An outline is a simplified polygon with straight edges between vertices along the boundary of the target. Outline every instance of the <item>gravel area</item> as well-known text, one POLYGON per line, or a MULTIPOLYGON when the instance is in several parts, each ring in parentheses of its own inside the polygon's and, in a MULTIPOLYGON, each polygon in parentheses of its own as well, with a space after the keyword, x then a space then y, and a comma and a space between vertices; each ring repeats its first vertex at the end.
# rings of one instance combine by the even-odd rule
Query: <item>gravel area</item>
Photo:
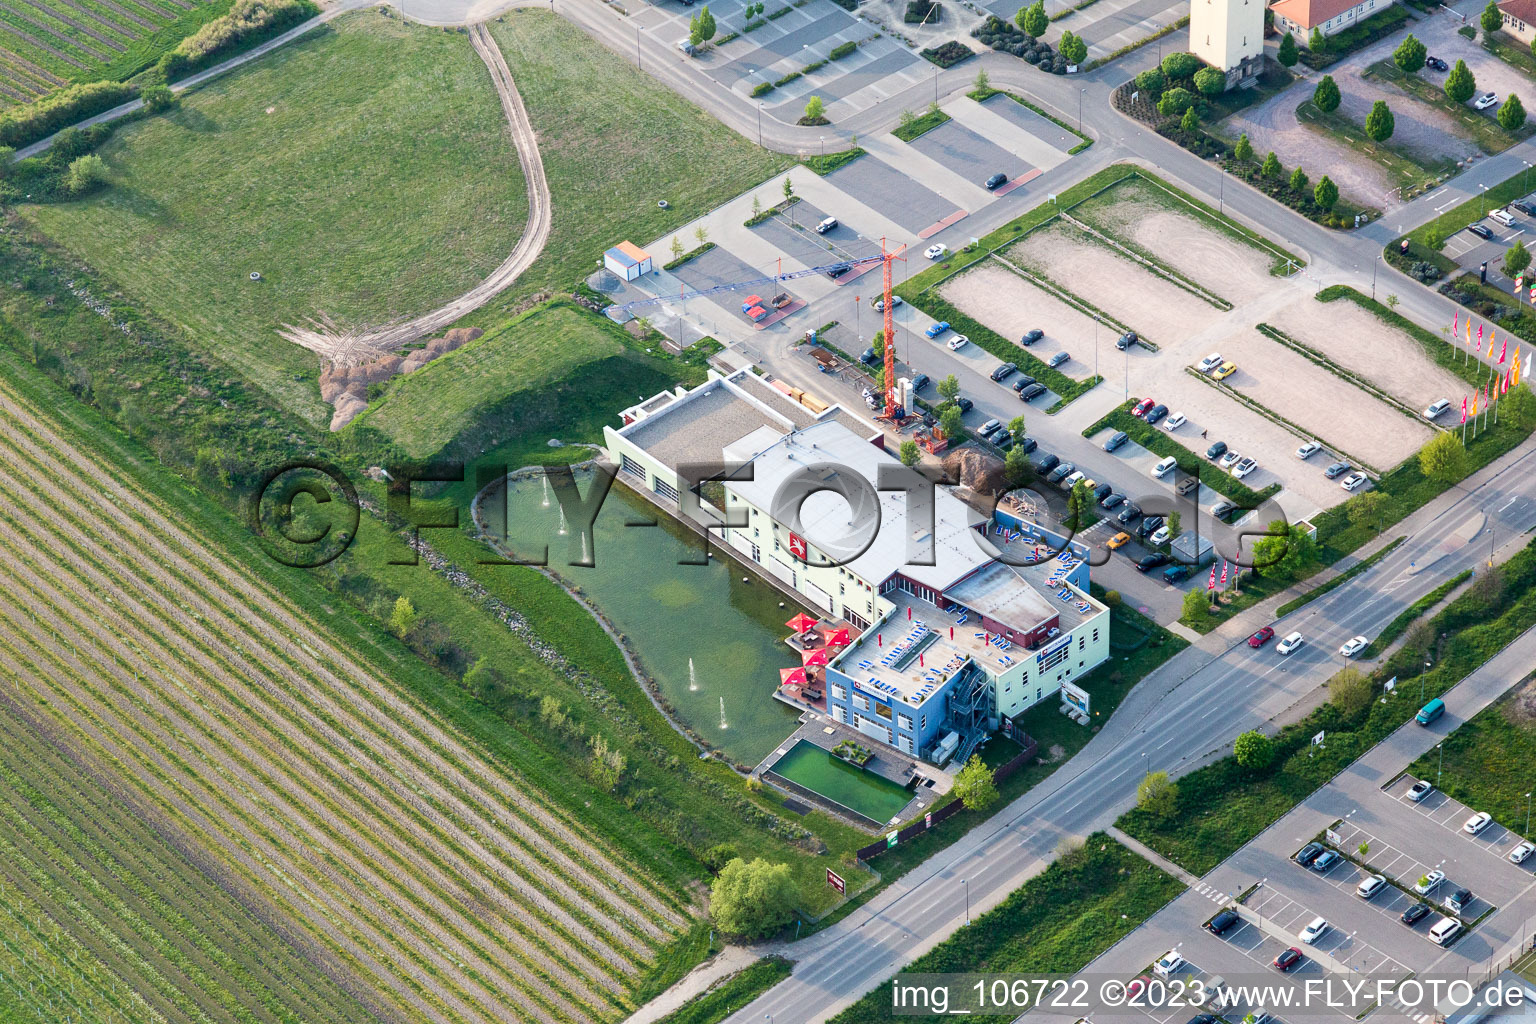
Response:
MULTIPOLYGON (((947 281, 939 288, 942 297, 1011 341, 1017 341, 1028 330, 1037 328, 1045 331, 1045 337, 1030 348, 1034 354, 1044 359, 1065 348, 1077 358, 1058 369, 1075 379, 1083 379, 1092 375, 1095 323, 1089 316, 999 264, 988 262, 947 281)), ((1108 351, 1114 337, 1112 327, 1098 327, 1100 353, 1108 351)))

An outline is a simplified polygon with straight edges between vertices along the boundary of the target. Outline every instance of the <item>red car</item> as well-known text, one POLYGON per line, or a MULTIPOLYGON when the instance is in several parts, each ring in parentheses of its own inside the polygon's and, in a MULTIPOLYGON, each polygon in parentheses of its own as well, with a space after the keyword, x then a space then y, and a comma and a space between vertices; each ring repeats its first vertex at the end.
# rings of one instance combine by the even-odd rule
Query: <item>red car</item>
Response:
POLYGON ((1145 398, 1132 409, 1132 415, 1138 418, 1140 418, 1155 405, 1155 401, 1151 398, 1145 398))
POLYGON ((1250 637, 1247 642, 1250 647, 1255 648, 1260 648, 1275 636, 1275 630, 1271 627, 1266 626, 1262 628, 1250 637))
POLYGON ((1126 989, 1127 998, 1133 1000, 1146 992, 1150 983, 1150 978, 1143 974, 1127 984, 1126 989))
POLYGON ((1299 949, 1292 947, 1281 952, 1272 962, 1272 966, 1282 972, 1286 972, 1303 960, 1303 955, 1299 949))

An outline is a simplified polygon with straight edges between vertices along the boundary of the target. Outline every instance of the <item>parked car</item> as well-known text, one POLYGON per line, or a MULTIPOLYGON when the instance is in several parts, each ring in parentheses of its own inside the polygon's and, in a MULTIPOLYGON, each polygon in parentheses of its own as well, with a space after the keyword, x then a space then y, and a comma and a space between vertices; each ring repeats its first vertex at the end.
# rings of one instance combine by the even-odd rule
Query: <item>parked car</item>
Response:
POLYGON ((838 220, 834 217, 828 216, 816 225, 815 230, 818 234, 825 234, 839 226, 838 220))
POLYGON ((1350 463, 1346 461, 1339 461, 1332 464, 1325 469, 1325 479, 1334 479, 1345 473, 1350 471, 1352 467, 1350 463))
POLYGON ((1140 401, 1132 408, 1131 413, 1135 418, 1142 418, 1156 404, 1154 399, 1150 398, 1145 398, 1140 401))
POLYGON ((995 382, 1000 382, 1017 371, 1017 365, 1012 362, 1004 362, 994 369, 991 373, 991 379, 995 382))
POLYGON ((1230 909, 1223 909, 1204 925, 1207 931, 1219 936, 1241 921, 1240 916, 1234 911, 1230 909))
POLYGON ((1191 575, 1191 568, 1185 565, 1174 565, 1164 570, 1163 575, 1164 580, 1170 584, 1175 584, 1181 582, 1186 579, 1191 575))
POLYGON ((1144 573, 1167 564, 1171 560, 1168 555, 1162 552, 1154 552, 1145 556, 1137 562, 1136 569, 1144 573))
POLYGON ((1311 920, 1302 930, 1298 936, 1301 942, 1308 945, 1314 944, 1328 932, 1331 926, 1324 918, 1319 916, 1311 920))
POLYGON ((1311 869, 1319 873, 1326 873, 1339 863, 1342 859, 1341 855, 1332 850, 1327 850, 1313 861, 1311 869))
POLYGON ((1069 361, 1071 357, 1067 351, 1059 351, 1048 359, 1047 365, 1052 368, 1058 367, 1069 361))
POLYGON ((1523 841, 1510 851, 1507 858, 1511 863, 1520 864, 1530 857, 1533 852, 1536 852, 1536 843, 1527 840, 1523 841))
POLYGON ((1016 446, 1025 454, 1031 453, 1037 449, 1038 443, 1035 439, 1027 435, 1018 439, 1016 446))
POLYGON ((1133 331, 1128 331, 1117 338, 1116 345, 1117 350, 1125 350, 1133 345, 1137 344, 1139 339, 1137 333, 1133 331))
POLYGON ((1487 240, 1493 239, 1494 235, 1493 231, 1483 224, 1479 223, 1470 224, 1466 229, 1467 231, 1482 239, 1487 240))
POLYGON ((1451 402, 1447 399, 1442 399, 1436 401, 1427 407, 1423 412, 1424 417, 1428 420, 1433 421, 1446 412, 1451 408, 1451 402))
POLYGON ((1509 204, 1509 208, 1529 217, 1533 215, 1533 207, 1525 200, 1517 200, 1509 204))
POLYGON ((1199 362, 1197 369, 1203 373, 1207 373, 1218 367, 1225 361, 1222 356, 1218 353, 1213 352, 1199 362))
POLYGON ((1107 511, 1113 510, 1121 506, 1125 503, 1126 499, 1124 495, 1117 492, 1112 491, 1103 498, 1098 504, 1107 511))
POLYGON ((1170 976, 1186 965, 1187 961, 1175 950, 1170 950, 1154 963, 1153 972, 1165 978, 1170 976))
POLYGON ((1223 441, 1216 441, 1208 447, 1205 454, 1208 459, 1214 460, 1227 452, 1228 448, 1227 444, 1223 441))
POLYGON ((1430 909, 1427 904, 1420 902, 1415 902, 1403 911, 1400 917, 1400 921, 1411 928, 1430 913, 1430 909))
POLYGON ((1260 648, 1274 637, 1276 631, 1270 626, 1265 626, 1260 629, 1249 637, 1247 643, 1252 648, 1260 648))
POLYGON ((1016 393, 1022 392, 1026 388, 1032 384, 1036 383, 1035 378, 1025 374, 1019 374, 1015 376, 1010 385, 1011 389, 1016 393))
POLYGON ((964 347, 968 344, 968 336, 957 334, 946 343, 947 347, 952 351, 957 351, 964 347))
POLYGON ((1170 538, 1171 532, 1166 522, 1152 533, 1148 539, 1148 542, 1153 545, 1161 545, 1168 542, 1170 538))
POLYGON ((1460 914, 1470 907, 1475 898, 1470 889, 1462 887, 1455 890, 1443 900, 1443 905, 1455 913, 1460 914))
POLYGON ((1238 460, 1242 458, 1242 453, 1229 450, 1220 458, 1221 469, 1230 469, 1237 464, 1238 460))
MULTIPOLYGON (((883 296, 876 299, 873 305, 873 309, 877 312, 883 312, 885 307, 883 296)), ((900 295, 893 295, 891 305, 893 310, 903 305, 904 301, 900 295)))
POLYGON ((1286 972, 1302 961, 1303 955, 1300 950, 1294 947, 1289 947, 1276 956, 1271 966, 1282 972, 1286 972))
POLYGON ((1005 428, 995 433, 991 439, 991 443, 1000 449, 1006 451, 1013 447, 1013 438, 1011 432, 1005 428))
POLYGON ((1035 469, 1037 473, 1045 473, 1050 471, 1059 465, 1060 461, 1059 457, 1051 453, 1045 453, 1035 462, 1035 469))
POLYGON ((1323 844, 1316 842, 1309 842, 1293 858, 1296 863, 1304 867, 1309 867, 1327 849, 1323 844))
POLYGON ((1435 890, 1444 880, 1446 876, 1442 870, 1433 869, 1420 878, 1413 887, 1415 893, 1422 895, 1427 895, 1435 890))
POLYGON ((1076 471, 1075 463, 1069 462, 1060 462, 1050 473, 1047 478, 1051 483, 1058 483, 1076 471))
POLYGON ((1117 516, 1118 521, 1122 524, 1129 524, 1141 516, 1142 514, 1140 507, 1128 499, 1117 516))
POLYGON ((1367 647, 1369 642, 1367 638, 1363 636, 1357 636, 1346 642, 1340 649, 1340 654, 1346 658, 1354 656, 1367 647))
POLYGON ((1214 371, 1212 377, 1218 381, 1227 379, 1237 371, 1237 365, 1231 361, 1227 361, 1214 371))
POLYGON ((1242 479, 1251 474, 1257 467, 1258 463, 1253 457, 1247 457, 1239 460, 1233 469, 1233 476, 1238 479, 1242 479))
POLYGON ((929 376, 924 373, 917 373, 910 379, 913 392, 921 391, 931 383, 929 376))
POLYGON ((826 271, 826 276, 831 279, 836 279, 847 273, 851 269, 847 264, 835 265, 826 271))
POLYGON ((1238 508, 1233 501, 1223 499, 1216 502, 1211 508, 1211 513, 1214 518, 1221 519, 1238 508))
POLYGON ((1129 441, 1129 435, 1123 431, 1117 431, 1105 442, 1103 447, 1106 452, 1112 452, 1117 450, 1129 441))
POLYGON ((1101 506, 1114 493, 1111 485, 1106 482, 1094 484, 1092 488, 1093 497, 1101 506))
POLYGON ((873 365, 877 360, 877 355, 873 347, 868 347, 859 355, 859 361, 867 365, 873 365))
POLYGON ((1387 888, 1387 882, 1383 875, 1373 873, 1357 885, 1356 894, 1359 898, 1369 901, 1387 888))
POLYGON ((1166 405, 1159 403, 1148 410, 1143 418, 1149 424, 1155 424, 1160 421, 1167 415, 1168 409, 1166 405))
POLYGON ((1492 816, 1487 812, 1477 812, 1464 823, 1462 831, 1469 836, 1476 836, 1485 830, 1492 822, 1492 816))
POLYGON ((1498 103, 1498 95, 1492 91, 1488 91, 1480 94, 1474 99, 1473 104, 1474 108, 1480 111, 1488 109, 1494 106, 1498 103))
POLYGON ((1138 535, 1144 540, 1148 538, 1164 525, 1164 520, 1161 516, 1144 516, 1137 528, 1138 535))
POLYGON ((1366 483, 1368 479, 1365 474, 1356 472, 1352 474, 1341 481, 1341 487, 1348 492, 1353 492, 1366 483))
POLYGON ((1293 652, 1304 644, 1304 637, 1298 630, 1286 636, 1277 646, 1277 652, 1282 655, 1287 655, 1293 652))
POLYGON ((950 323, 946 321, 939 321, 929 326, 924 333, 930 339, 936 339, 950 329, 950 323))
POLYGON ((1435 785, 1427 780, 1419 780, 1414 782, 1407 792, 1406 796, 1410 802, 1419 803, 1435 789, 1435 785))
POLYGON ((1044 331, 1040 329, 1031 329, 1022 336, 1019 343, 1022 346, 1027 347, 1032 345, 1044 337, 1044 331))
POLYGON ((1122 531, 1114 535, 1107 543, 1107 547, 1112 550, 1117 550, 1129 542, 1131 538, 1129 534, 1122 531))
POLYGON ((1427 68, 1442 72, 1448 72, 1450 65, 1444 60, 1436 56, 1427 56, 1425 63, 1427 68))
POLYGON ((1169 417, 1164 427, 1170 431, 1176 430, 1187 422, 1186 416, 1181 412, 1176 412, 1169 417))
POLYGON ((1175 488, 1176 493, 1181 496, 1187 495, 1192 491, 1197 490, 1200 485, 1199 478, 1192 476, 1187 476, 1180 479, 1175 488))
POLYGON ((947 254, 948 250, 947 244, 937 243, 925 249, 924 253, 925 257, 930 260, 938 260, 947 254))
POLYGON ((990 191, 999 188, 1009 180, 1007 175, 1001 172, 997 172, 988 177, 983 186, 990 191))
POLYGON ((1032 383, 1019 393, 1021 400, 1027 402, 1047 393, 1048 389, 1045 385, 1037 383, 1032 383))
POLYGON ((1002 429, 1002 424, 1000 419, 992 418, 985 421, 977 431, 978 437, 987 438, 996 431, 1002 429))

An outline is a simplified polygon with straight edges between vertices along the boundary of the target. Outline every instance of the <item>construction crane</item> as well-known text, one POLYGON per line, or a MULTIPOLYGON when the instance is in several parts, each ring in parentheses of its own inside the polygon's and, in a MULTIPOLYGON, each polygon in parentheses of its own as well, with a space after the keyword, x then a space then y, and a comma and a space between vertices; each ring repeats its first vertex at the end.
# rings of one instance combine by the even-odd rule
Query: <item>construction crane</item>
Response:
POLYGON ((680 291, 676 296, 662 295, 609 306, 605 311, 610 317, 674 298, 684 303, 691 298, 704 297, 821 274, 839 273, 852 269, 882 264, 885 392, 885 407, 881 418, 895 422, 899 417, 895 398, 894 375, 894 347, 891 343, 894 329, 892 314, 892 264, 895 259, 906 259, 900 255, 907 247, 903 244, 893 251, 887 251, 885 241, 882 237, 880 254, 726 284, 694 291, 680 291))

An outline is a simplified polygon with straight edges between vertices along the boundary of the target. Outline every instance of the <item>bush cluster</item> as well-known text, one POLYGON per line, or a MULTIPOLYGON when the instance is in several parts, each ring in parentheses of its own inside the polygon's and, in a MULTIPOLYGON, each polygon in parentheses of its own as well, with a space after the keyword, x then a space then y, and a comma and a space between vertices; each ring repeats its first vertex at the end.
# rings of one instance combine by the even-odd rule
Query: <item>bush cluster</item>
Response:
POLYGON ((275 35, 311 17, 317 8, 306 0, 235 0, 228 13, 207 23, 195 33, 182 41, 175 49, 163 55, 157 65, 157 70, 167 82, 215 63, 216 59, 243 45, 275 35))
POLYGON ((921 50, 921 56, 942 68, 949 68, 973 56, 973 51, 962 43, 952 40, 935 47, 921 50))
POLYGON ((132 87, 122 83, 104 81, 72 85, 30 104, 16 108, 0 117, 0 145, 18 147, 29 145, 81 120, 103 112, 135 98, 136 93, 132 87))

